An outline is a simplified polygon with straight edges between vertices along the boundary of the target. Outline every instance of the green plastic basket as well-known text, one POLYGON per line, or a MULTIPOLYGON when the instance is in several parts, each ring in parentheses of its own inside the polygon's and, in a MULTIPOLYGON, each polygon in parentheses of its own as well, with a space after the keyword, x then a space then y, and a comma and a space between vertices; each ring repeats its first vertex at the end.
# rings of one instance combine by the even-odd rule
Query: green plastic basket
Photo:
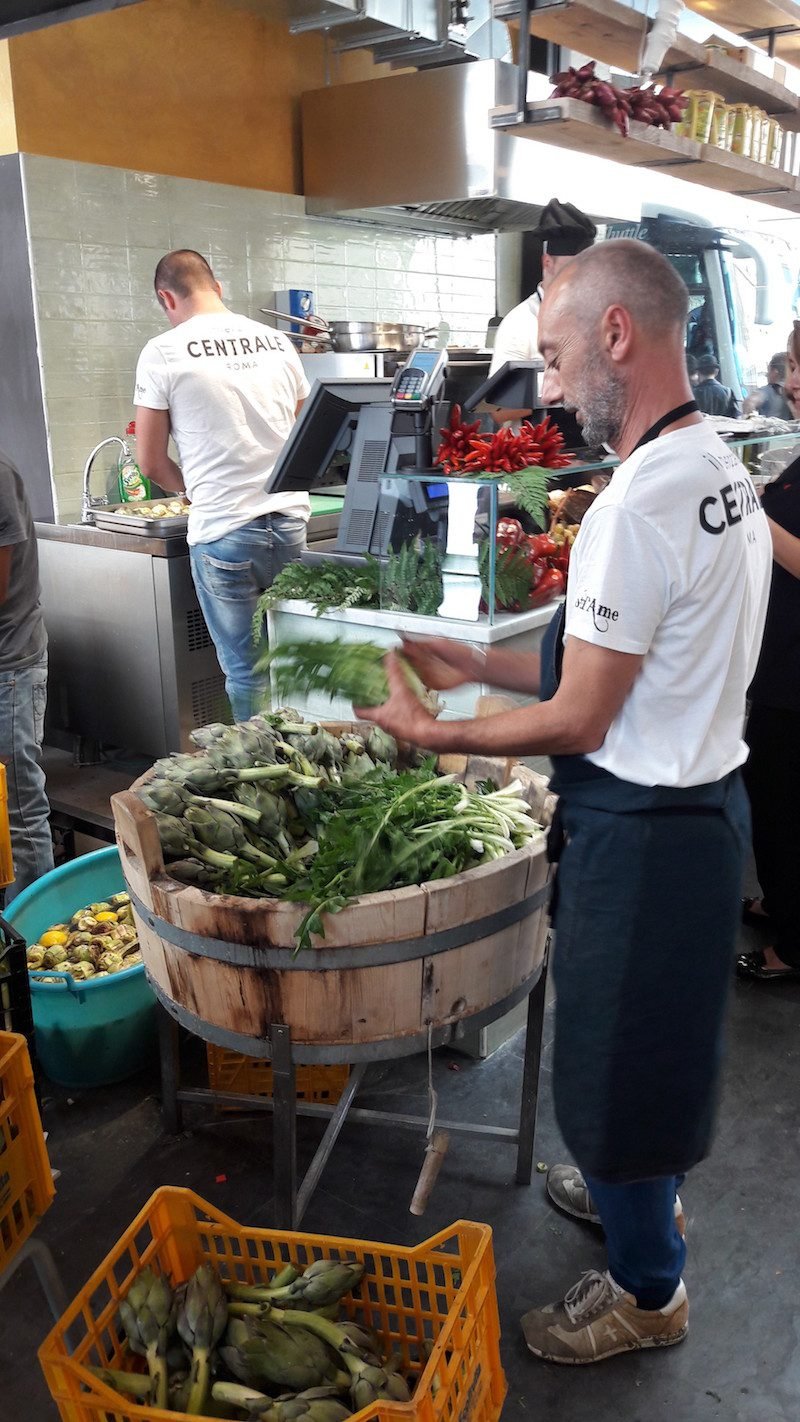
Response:
MULTIPOLYGON (((37 1053, 42 1069, 52 1081, 75 1089, 111 1084, 137 1073, 153 1056, 156 1043, 155 999, 148 985, 141 963, 119 973, 96 981, 76 982, 69 973, 47 973, 60 981, 45 984, 33 973, 30 978, 37 1053)), ((31 945, 51 924, 67 920, 79 907, 125 889, 118 851, 111 847, 85 855, 50 872, 17 896, 5 912, 6 921, 31 945)))

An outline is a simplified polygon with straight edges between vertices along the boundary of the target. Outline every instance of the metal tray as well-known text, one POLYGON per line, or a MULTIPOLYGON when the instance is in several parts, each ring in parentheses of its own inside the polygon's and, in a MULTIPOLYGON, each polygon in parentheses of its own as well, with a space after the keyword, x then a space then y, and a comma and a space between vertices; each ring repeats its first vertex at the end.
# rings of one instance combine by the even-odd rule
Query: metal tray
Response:
POLYGON ((165 501, 162 499, 143 501, 135 506, 130 503, 102 506, 94 510, 94 522, 96 527, 107 531, 160 538, 186 537, 188 524, 188 512, 184 514, 172 514, 162 518, 145 518, 137 511, 144 507, 153 507, 165 501))

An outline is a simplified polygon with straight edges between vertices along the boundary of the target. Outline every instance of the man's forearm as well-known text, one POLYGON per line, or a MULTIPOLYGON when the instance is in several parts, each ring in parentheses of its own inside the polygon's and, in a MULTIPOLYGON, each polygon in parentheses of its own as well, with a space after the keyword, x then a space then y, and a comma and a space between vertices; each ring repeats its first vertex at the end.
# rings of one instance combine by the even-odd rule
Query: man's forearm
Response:
POLYGON ((483 663, 478 669, 480 674, 475 679, 498 688, 533 695, 538 695, 540 687, 540 676, 541 660, 538 653, 528 653, 510 652, 499 649, 489 648, 485 660, 476 656, 476 667, 479 660, 483 663))
POLYGON ((563 697, 556 696, 553 700, 523 707, 483 718, 468 720, 430 720, 420 734, 415 727, 415 741, 424 748, 443 753, 448 752, 491 755, 585 754, 599 748, 604 738, 604 731, 587 721, 578 708, 569 706, 563 697))
POLYGON ((180 493, 185 492, 185 486, 181 469, 175 461, 166 454, 161 458, 147 460, 141 469, 143 475, 166 491, 180 493))

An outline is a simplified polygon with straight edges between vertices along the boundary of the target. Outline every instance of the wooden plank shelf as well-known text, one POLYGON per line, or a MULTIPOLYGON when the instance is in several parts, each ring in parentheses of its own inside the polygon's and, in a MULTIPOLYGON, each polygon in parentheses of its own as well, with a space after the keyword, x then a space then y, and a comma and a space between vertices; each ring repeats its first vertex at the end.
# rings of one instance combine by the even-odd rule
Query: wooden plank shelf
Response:
POLYGON ((766 48, 768 44, 768 34, 763 32, 774 31, 774 56, 779 59, 786 58, 789 62, 800 63, 800 4, 795 0, 702 0, 702 4, 694 0, 694 7, 707 19, 738 35, 762 32, 764 37, 754 38, 752 42, 766 48))
MULTIPOLYGON (((535 36, 633 73, 638 72, 640 52, 648 26, 647 17, 619 0, 548 0, 531 11, 530 32, 535 36)), ((680 34, 666 55, 665 66, 701 61, 704 53, 702 46, 680 34)), ((519 7, 515 0, 494 0, 494 17, 513 25, 519 14, 519 7)))
POLYGON ((491 126, 514 135, 604 158, 630 166, 650 168, 697 184, 760 201, 800 213, 800 181, 791 174, 672 133, 634 122, 629 136, 625 137, 594 107, 578 100, 550 99, 528 105, 524 122, 519 122, 519 112, 512 106, 496 107, 491 114, 491 126))
MULTIPOLYGON (((543 0, 530 14, 530 33, 566 48, 588 55, 605 64, 634 73, 638 71, 641 47, 648 23, 646 17, 620 0, 543 0)), ((788 88, 737 59, 723 54, 708 54, 705 45, 679 34, 665 57, 661 75, 672 73, 679 86, 717 91, 730 103, 742 102, 761 107, 791 129, 800 128, 800 97, 788 88)), ((800 5, 787 0, 785 6, 747 5, 746 23, 739 15, 738 27, 760 28, 768 11, 786 9, 781 24, 791 23, 791 15, 796 13, 800 25, 800 5)), ((518 0, 495 0, 494 17, 513 25, 518 16, 518 0)), ((727 13, 726 28, 731 28, 731 4, 718 0, 710 0, 702 7, 705 18, 724 23, 716 12, 719 8, 727 13)), ((796 39, 800 50, 800 29, 796 35, 775 37, 783 41, 796 39)))
POLYGON ((708 52, 700 46, 701 56, 698 62, 688 60, 677 64, 670 69, 665 65, 659 78, 661 82, 666 82, 667 74, 678 87, 711 90, 722 95, 728 103, 744 103, 761 108, 778 119, 784 128, 794 130, 800 127, 800 96, 768 76, 762 74, 750 66, 726 55, 708 52))

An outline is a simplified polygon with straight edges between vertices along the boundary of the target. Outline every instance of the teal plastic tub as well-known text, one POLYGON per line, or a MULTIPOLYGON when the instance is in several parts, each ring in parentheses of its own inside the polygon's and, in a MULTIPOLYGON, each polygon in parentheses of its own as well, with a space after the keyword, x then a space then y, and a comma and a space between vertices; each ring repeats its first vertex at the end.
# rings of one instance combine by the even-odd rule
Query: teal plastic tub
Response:
MULTIPOLYGON (((49 977, 59 976, 59 982, 44 983, 34 974, 30 975, 37 1052, 43 1072, 54 1082, 76 1089, 112 1084, 135 1074, 153 1057, 156 1044, 155 998, 147 983, 141 963, 114 975, 95 981, 76 982, 70 974, 47 973, 49 977)), ((79 908, 125 889, 118 851, 112 846, 86 855, 57 868, 23 891, 4 911, 5 920, 21 934, 30 947, 54 923, 65 921, 79 908)))

